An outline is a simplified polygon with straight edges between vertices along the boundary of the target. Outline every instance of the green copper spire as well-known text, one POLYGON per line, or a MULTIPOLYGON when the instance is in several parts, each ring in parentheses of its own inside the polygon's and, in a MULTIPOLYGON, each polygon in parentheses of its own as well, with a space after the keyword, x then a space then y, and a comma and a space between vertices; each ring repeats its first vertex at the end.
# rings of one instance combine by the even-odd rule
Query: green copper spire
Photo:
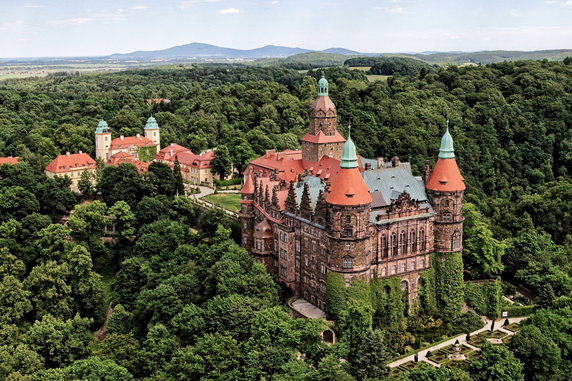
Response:
POLYGON ((438 157, 442 159, 446 159, 455 158, 454 151, 453 143, 453 139, 449 131, 449 122, 447 119, 447 126, 446 131, 442 138, 438 157))
POLYGON ((318 82, 318 96, 328 96, 328 82, 323 74, 321 78, 318 82))
POLYGON ((356 150, 355 144, 353 142, 351 138, 351 125, 348 128, 348 137, 343 147, 342 157, 340 167, 348 169, 351 168, 357 168, 358 166, 356 150))
POLYGON ((152 117, 149 117, 144 128, 145 129, 159 129, 159 126, 155 118, 151 116, 152 117))
POLYGON ((109 132, 109 128, 107 122, 103 120, 100 120, 95 131, 96 134, 105 133, 109 132))

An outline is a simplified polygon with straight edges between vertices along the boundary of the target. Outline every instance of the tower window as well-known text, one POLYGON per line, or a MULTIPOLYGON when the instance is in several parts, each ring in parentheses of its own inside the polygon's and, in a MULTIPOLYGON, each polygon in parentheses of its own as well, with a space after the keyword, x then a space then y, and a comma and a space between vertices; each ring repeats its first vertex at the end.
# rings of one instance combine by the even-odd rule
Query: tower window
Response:
POLYGON ((392 252, 392 256, 397 256, 398 249, 397 242, 396 234, 394 233, 392 233, 391 236, 391 242, 392 252))
POLYGON ((349 227, 345 227, 347 228, 344 228, 343 232, 343 236, 346 237, 351 237, 353 234, 353 228, 349 227))
POLYGON ((381 240, 381 246, 382 258, 386 258, 388 254, 387 239, 385 235, 382 235, 381 240))
POLYGON ((344 258, 342 268, 346 269, 350 269, 353 268, 353 259, 351 258, 344 258))
POLYGON ((350 243, 346 243, 345 246, 345 250, 347 251, 351 250, 351 245, 350 243))
POLYGON ((444 212, 442 216, 442 220, 448 222, 446 221, 450 221, 452 220, 452 216, 450 212, 444 212))
POLYGON ((406 235, 405 231, 402 231, 400 235, 401 252, 402 254, 406 254, 407 252, 407 242, 406 235))
POLYGON ((426 246, 425 233, 423 228, 422 227, 419 231, 420 249, 421 251, 425 251, 426 250, 426 246))
POLYGON ((461 235, 459 231, 460 230, 456 230, 452 236, 451 245, 451 250, 455 250, 460 248, 461 235))
POLYGON ((412 230, 410 232, 410 237, 409 237, 411 248, 411 252, 415 252, 417 249, 417 245, 416 241, 415 232, 416 231, 412 230))

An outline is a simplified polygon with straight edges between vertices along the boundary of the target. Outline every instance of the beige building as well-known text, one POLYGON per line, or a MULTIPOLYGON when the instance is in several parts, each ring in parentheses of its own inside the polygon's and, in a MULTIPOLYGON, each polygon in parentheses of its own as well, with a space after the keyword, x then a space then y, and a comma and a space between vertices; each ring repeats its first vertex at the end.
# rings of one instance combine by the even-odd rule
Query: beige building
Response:
POLYGON ((144 128, 144 136, 138 135, 129 137, 121 136, 112 140, 112 135, 107 123, 101 119, 96 129, 95 134, 96 158, 106 162, 114 155, 120 152, 124 152, 132 155, 135 159, 143 161, 152 161, 156 154, 158 154, 160 149, 160 129, 154 117, 150 117, 147 122, 144 128))
POLYGON ((176 159, 178 159, 181 169, 181 173, 184 180, 192 184, 212 186, 214 182, 214 176, 211 170, 211 162, 214 158, 215 154, 213 150, 208 150, 199 154, 195 154, 190 150, 177 144, 171 143, 170 145, 160 150, 154 161, 161 162, 173 167, 176 159))
POLYGON ((77 186, 83 172, 87 171, 92 174, 92 183, 95 179, 96 163, 94 159, 92 159, 88 154, 81 152, 71 155, 68 151, 66 154, 57 156, 54 160, 45 167, 45 173, 48 177, 52 178, 56 176, 68 176, 71 180, 71 189, 74 191, 79 191, 77 186))

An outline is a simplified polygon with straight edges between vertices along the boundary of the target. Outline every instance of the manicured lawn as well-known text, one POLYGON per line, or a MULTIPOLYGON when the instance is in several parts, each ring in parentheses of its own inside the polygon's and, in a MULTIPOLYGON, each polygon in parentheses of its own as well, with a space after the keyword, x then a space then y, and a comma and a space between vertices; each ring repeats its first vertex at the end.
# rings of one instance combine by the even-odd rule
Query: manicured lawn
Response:
POLYGON ((220 193, 208 195, 202 198, 203 199, 216 205, 229 210, 236 212, 240 211, 241 206, 240 204, 241 194, 237 193, 220 193))
POLYGON ((485 331, 479 334, 487 338, 495 338, 500 339, 508 335, 502 331, 496 330, 492 332, 490 331, 485 331))
POLYGON ((520 324, 518 323, 511 323, 511 324, 503 326, 503 328, 516 333, 517 332, 520 330, 520 324))

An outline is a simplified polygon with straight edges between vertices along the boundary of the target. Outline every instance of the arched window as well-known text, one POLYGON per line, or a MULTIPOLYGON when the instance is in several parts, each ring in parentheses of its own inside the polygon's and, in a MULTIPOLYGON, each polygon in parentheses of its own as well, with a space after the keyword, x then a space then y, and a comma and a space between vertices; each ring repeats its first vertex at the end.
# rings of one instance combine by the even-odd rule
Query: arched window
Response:
POLYGON ((409 239, 411 247, 411 252, 416 252, 417 250, 417 245, 416 241, 415 232, 414 230, 411 230, 409 239))
POLYGON ((398 249, 396 235, 397 234, 393 233, 391 235, 391 240, 392 256, 397 256, 398 249))
POLYGON ((404 231, 403 230, 400 234, 401 253, 402 254, 406 254, 407 252, 407 243, 406 232, 404 231))
POLYGON ((420 249, 421 251, 425 251, 426 249, 426 244, 425 233, 424 228, 420 228, 419 233, 420 249))
POLYGON ((387 239, 385 235, 382 235, 381 240, 381 248, 382 258, 386 258, 388 255, 387 239))
POLYGON ((452 221, 452 214, 449 212, 444 212, 442 215, 442 221, 446 222, 451 221, 452 221))
POLYGON ((408 282, 406 280, 402 280, 404 281, 401 281, 400 286, 401 286, 401 290, 407 292, 408 290, 408 282))
POLYGON ((385 294, 389 294, 390 292, 390 287, 386 285, 383 289, 383 293, 385 294))
POLYGON ((458 229, 453 233, 451 241, 451 251, 459 249, 461 244, 461 235, 458 229))

